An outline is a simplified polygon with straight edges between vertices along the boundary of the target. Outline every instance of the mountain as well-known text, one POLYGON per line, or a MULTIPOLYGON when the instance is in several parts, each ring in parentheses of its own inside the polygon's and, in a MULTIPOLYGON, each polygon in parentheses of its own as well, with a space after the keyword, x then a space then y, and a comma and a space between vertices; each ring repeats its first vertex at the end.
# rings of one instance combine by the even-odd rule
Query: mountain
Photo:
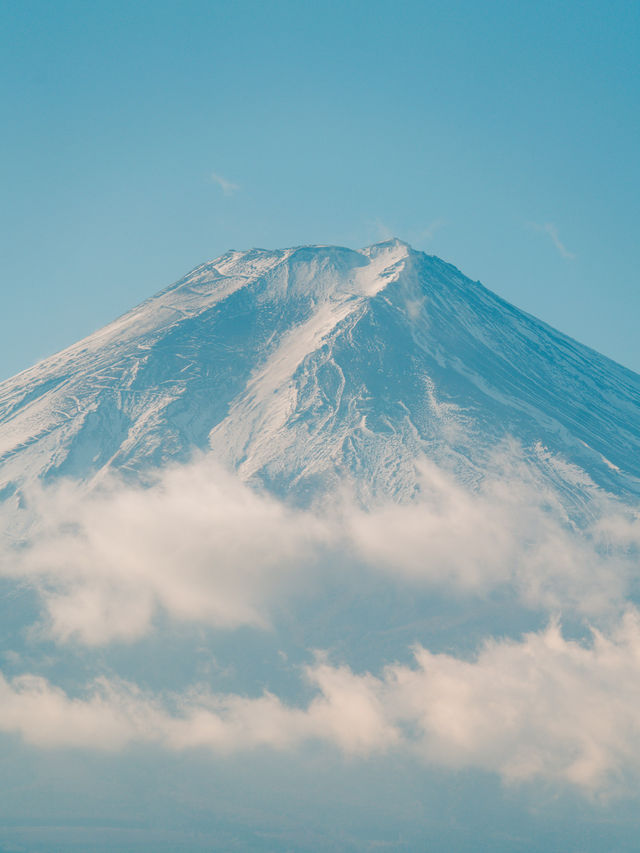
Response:
POLYGON ((208 449, 243 477, 302 504, 348 480, 365 503, 379 495, 406 501, 416 490, 416 459, 423 455, 448 464, 464 482, 481 476, 487 456, 508 437, 519 442, 531 464, 557 478, 549 459, 562 458, 581 468, 592 482, 623 497, 640 496, 640 377, 515 308, 450 265, 394 239, 362 250, 325 246, 231 252, 202 265, 100 331, 0 384, 0 495, 9 498, 34 480, 69 476, 86 479, 114 469, 136 479, 172 460, 186 460, 195 449, 208 449))
POLYGON ((104 850, 447 850, 539 853, 550 849, 637 850, 640 677, 640 377, 522 312, 441 260, 394 240, 359 250, 325 246, 231 252, 201 266, 97 333, 0 384, 0 730, 7 825, 36 826, 33 844, 11 841, 6 850, 95 850, 104 829, 104 850))

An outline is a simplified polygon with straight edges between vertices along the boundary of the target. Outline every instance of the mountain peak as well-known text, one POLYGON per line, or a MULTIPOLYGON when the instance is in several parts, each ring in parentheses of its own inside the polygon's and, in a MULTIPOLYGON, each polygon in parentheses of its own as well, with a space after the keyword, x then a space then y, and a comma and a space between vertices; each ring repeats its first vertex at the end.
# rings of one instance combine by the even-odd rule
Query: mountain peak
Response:
POLYGON ((413 251, 411 245, 407 242, 397 237, 391 237, 367 247, 364 251, 370 253, 376 250, 384 250, 388 248, 394 248, 403 249, 406 251, 413 251))

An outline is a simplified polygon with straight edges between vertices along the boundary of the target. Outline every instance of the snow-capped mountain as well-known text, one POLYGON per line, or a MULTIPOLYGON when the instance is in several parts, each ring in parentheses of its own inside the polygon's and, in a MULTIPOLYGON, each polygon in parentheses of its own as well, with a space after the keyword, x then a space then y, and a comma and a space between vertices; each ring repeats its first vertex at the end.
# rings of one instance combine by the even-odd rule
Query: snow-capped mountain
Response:
POLYGON ((86 478, 114 469, 134 477, 171 460, 185 460, 195 448, 207 449, 246 478, 302 501, 349 479, 364 500, 376 494, 405 499, 416 489, 415 460, 423 454, 449 463, 462 479, 474 480, 491 450, 508 435, 520 442, 532 464, 556 477, 548 460, 562 458, 579 467, 597 484, 622 496, 640 495, 640 377, 520 311, 441 260, 394 240, 359 250, 320 246, 271 251, 230 252, 205 264, 101 330, 0 385, 0 495, 8 498, 33 479, 63 476, 86 478))
MULTIPOLYGON (((75 799, 94 778, 136 779, 141 756, 153 756, 140 790, 192 792, 188 814, 206 812, 220 822, 219 791, 241 806, 239 823, 266 826, 274 810, 271 801, 252 819, 250 801, 258 787, 292 803, 307 784, 316 807, 318 769, 342 816, 368 789, 373 768, 388 787, 366 798, 366 818, 404 783, 415 817, 393 805, 385 846, 418 850, 433 846, 423 804, 444 790, 443 822, 467 826, 468 802, 487 789, 492 825, 499 827, 514 798, 490 780, 571 787, 589 794, 589 808, 623 778, 636 790, 640 771, 638 716, 640 641, 640 377, 513 307, 450 265, 393 240, 358 251, 324 246, 229 253, 191 273, 100 331, 0 385, 0 581, 3 585, 0 684, 0 736, 20 735, 27 749, 74 750, 57 783, 85 750, 108 750, 106 765, 91 757, 72 789, 75 799)), ((303 849, 308 825, 296 815, 299 835, 234 849, 303 849)), ((34 766, 13 745, 2 753, 14 778, 34 766)), ((138 801, 125 818, 137 827, 138 801)), ((337 849, 311 840, 307 849, 337 849)))

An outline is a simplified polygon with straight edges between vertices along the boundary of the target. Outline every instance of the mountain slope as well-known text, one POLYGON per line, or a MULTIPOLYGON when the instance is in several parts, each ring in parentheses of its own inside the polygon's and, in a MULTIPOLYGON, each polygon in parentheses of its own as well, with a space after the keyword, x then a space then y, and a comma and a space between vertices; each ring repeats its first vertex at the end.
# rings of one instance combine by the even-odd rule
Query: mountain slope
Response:
POLYGON ((594 482, 622 496, 640 495, 640 377, 523 313, 439 259, 415 251, 398 240, 356 251, 333 247, 307 247, 277 251, 232 252, 195 269, 184 278, 95 334, 0 385, 0 495, 9 496, 35 479, 66 475, 86 478, 114 468, 133 478, 171 460, 185 460, 195 448, 210 449, 245 478, 258 480, 276 492, 305 501, 348 478, 365 501, 378 494, 408 499, 416 488, 415 460, 423 454, 449 462, 466 481, 480 476, 487 454, 508 436, 520 442, 532 464, 555 476, 548 461, 555 453, 583 469, 594 482))

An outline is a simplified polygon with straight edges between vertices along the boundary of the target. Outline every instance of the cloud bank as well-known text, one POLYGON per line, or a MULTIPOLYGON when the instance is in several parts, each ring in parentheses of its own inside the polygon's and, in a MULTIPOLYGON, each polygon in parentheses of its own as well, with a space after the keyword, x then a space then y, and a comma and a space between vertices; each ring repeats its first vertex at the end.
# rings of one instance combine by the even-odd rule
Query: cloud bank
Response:
POLYGON ((459 768, 474 767, 499 773, 507 783, 541 779, 573 784, 586 792, 613 791, 623 780, 637 779, 640 768, 640 615, 631 608, 609 636, 596 632, 588 645, 566 639, 557 624, 515 640, 489 640, 470 661, 416 647, 413 665, 391 664, 378 676, 354 673, 348 666, 333 666, 321 655, 303 673, 315 693, 306 706, 288 705, 268 691, 257 697, 213 693, 202 687, 180 696, 152 696, 127 683, 99 679, 82 697, 73 698, 40 677, 24 676, 8 681, 0 676, 0 731, 18 733, 28 742, 42 747, 75 747, 114 751, 134 742, 154 743, 170 750, 208 749, 215 753, 257 748, 292 749, 309 740, 325 741, 346 754, 364 756, 399 749, 429 764, 459 768))
MULTIPOLYGON (((590 616, 615 616, 624 605, 640 551, 640 516, 600 493, 593 496, 594 515, 579 525, 570 519, 560 497, 541 482, 521 461, 484 479, 474 490, 461 485, 448 473, 425 459, 417 472, 421 495, 410 503, 384 502, 367 511, 343 496, 330 510, 299 510, 249 487, 206 456, 189 464, 165 470, 148 489, 111 478, 94 490, 69 482, 27 496, 34 521, 26 540, 0 553, 0 573, 37 587, 44 605, 50 634, 58 641, 76 640, 89 645, 135 640, 152 630, 155 614, 161 611, 176 621, 203 623, 228 630, 243 625, 268 627, 272 606, 322 574, 335 559, 377 572, 401 584, 437 588, 450 593, 481 596, 499 588, 511 590, 523 606, 550 612, 569 611, 590 616)), ((350 583, 348 571, 340 582, 350 583)))
POLYGON ((0 553, 0 574, 35 587, 40 593, 50 637, 96 647, 113 641, 132 642, 151 632, 159 612, 177 621, 204 624, 227 630, 243 625, 268 628, 274 608, 323 575, 339 555, 342 569, 331 576, 331 583, 355 584, 372 571, 400 585, 438 589, 455 596, 482 596, 502 587, 522 606, 597 620, 602 627, 587 644, 566 638, 553 617, 547 629, 515 639, 488 639, 470 660, 416 646, 412 664, 391 664, 377 674, 356 671, 320 655, 302 673, 310 699, 298 705, 267 692, 254 696, 217 692, 200 684, 181 694, 151 694, 128 682, 101 677, 76 697, 35 674, 0 680, 0 729, 39 747, 121 750, 131 743, 155 744, 169 750, 208 749, 215 753, 260 748, 295 750, 308 741, 321 741, 348 755, 370 756, 394 749, 435 766, 473 767, 499 774, 507 782, 541 779, 572 784, 587 792, 609 790, 640 773, 640 614, 626 602, 640 552, 640 512, 616 502, 565 464, 566 494, 547 484, 516 447, 500 448, 500 465, 488 464, 490 473, 471 489, 427 459, 417 466, 418 497, 409 503, 383 502, 366 510, 346 496, 334 496, 329 509, 300 510, 246 485, 206 455, 159 473, 149 486, 127 484, 113 475, 92 488, 68 481, 26 495, 31 528, 23 539, 0 553), (573 476, 589 494, 588 516, 566 501, 574 491, 573 476))

